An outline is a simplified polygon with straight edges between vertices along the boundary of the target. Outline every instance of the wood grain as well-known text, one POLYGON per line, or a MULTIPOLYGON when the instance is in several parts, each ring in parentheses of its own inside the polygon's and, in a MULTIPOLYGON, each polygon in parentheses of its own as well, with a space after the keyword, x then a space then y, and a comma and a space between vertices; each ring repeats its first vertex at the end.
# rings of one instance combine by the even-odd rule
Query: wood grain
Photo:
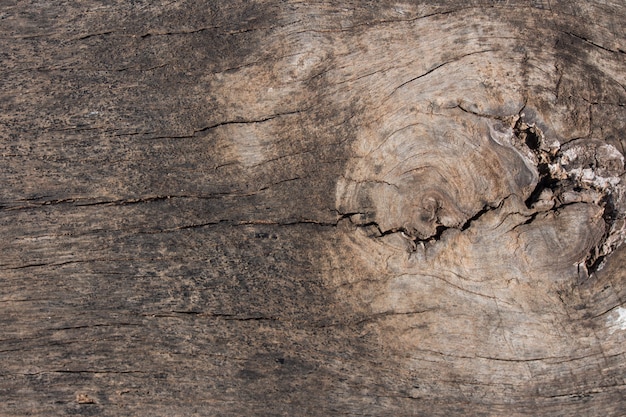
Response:
POLYGON ((626 405, 626 286, 624 130, 626 94, 624 5, 618 1, 268 2, 131 1, 5 2, 0 9, 0 179, 0 415, 190 416, 349 415, 621 416, 626 405))

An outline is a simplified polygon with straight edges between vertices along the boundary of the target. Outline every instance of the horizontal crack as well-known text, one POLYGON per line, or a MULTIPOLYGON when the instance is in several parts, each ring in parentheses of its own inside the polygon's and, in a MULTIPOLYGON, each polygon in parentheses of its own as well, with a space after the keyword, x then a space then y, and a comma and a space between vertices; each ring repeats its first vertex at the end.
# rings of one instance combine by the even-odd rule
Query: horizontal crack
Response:
POLYGON ((622 54, 623 52, 624 51, 614 50, 610 49, 606 47, 596 43, 582 36, 576 34, 572 32, 562 31, 560 32, 580 40, 590 45, 611 53, 617 54, 621 52, 622 54))
POLYGON ((162 313, 146 313, 142 316, 151 317, 168 317, 191 316, 210 318, 227 320, 228 321, 279 321, 279 317, 256 315, 244 316, 226 313, 215 313, 192 310, 173 310, 173 311, 162 313))
POLYGON ((84 370, 54 370, 23 374, 26 375, 35 375, 47 373, 55 373, 78 374, 86 374, 84 373, 91 374, 146 374, 149 372, 132 370, 127 371, 111 370, 90 370, 86 369, 84 370))
POLYGON ((114 31, 110 30, 108 31, 86 34, 74 39, 76 41, 80 41, 88 39, 93 37, 104 36, 109 35, 114 33, 114 31))
POLYGON ((159 136, 146 138, 150 140, 163 139, 187 139, 196 137, 200 133, 206 132, 223 126, 243 124, 251 124, 262 123, 273 120, 280 117, 300 114, 309 110, 309 108, 305 109, 297 110, 273 114, 261 117, 257 119, 250 119, 236 118, 232 120, 229 120, 212 124, 196 130, 187 135, 173 136, 159 136))
POLYGON ((74 330, 78 330, 91 328, 108 327, 116 327, 137 326, 141 326, 141 323, 121 322, 119 323, 92 324, 72 326, 62 327, 56 328, 52 328, 48 329, 51 331, 74 330))
POLYGON ((442 237, 443 233, 451 229, 462 231, 469 229, 473 223, 489 212, 501 208, 505 200, 510 196, 507 196, 496 205, 486 205, 480 210, 470 217, 460 226, 447 226, 440 224, 436 225, 435 233, 425 237, 418 237, 411 231, 404 227, 395 227, 387 230, 383 230, 377 221, 369 221, 362 224, 352 219, 358 215, 367 215, 367 213, 346 213, 340 216, 340 220, 347 219, 357 227, 362 228, 375 228, 377 232, 377 238, 399 233, 404 238, 412 242, 412 251, 416 251, 418 243, 430 243, 439 241, 442 237))
POLYGON ((448 64, 456 62, 462 59, 470 56, 488 52, 493 52, 493 49, 484 49, 486 50, 481 50, 473 52, 468 53, 455 58, 444 62, 417 76, 406 81, 396 87, 389 95, 390 98, 396 91, 405 86, 417 80, 427 76, 432 73, 448 64))
POLYGON ((62 199, 40 200, 35 198, 19 200, 12 202, 5 202, 0 205, 0 210, 10 211, 21 210, 50 206, 63 205, 71 205, 77 207, 106 206, 127 206, 146 203, 164 201, 172 199, 216 199, 228 197, 238 197, 250 195, 249 193, 243 194, 235 192, 225 192, 203 195, 160 195, 112 200, 101 200, 85 198, 68 198, 62 199))
POLYGON ((545 398, 561 398, 565 397, 572 398, 577 398, 581 399, 590 397, 595 394, 603 393, 611 389, 624 389, 626 386, 626 384, 619 384, 615 383, 617 384, 601 386, 591 389, 568 393, 561 394, 547 395, 541 395, 545 398))

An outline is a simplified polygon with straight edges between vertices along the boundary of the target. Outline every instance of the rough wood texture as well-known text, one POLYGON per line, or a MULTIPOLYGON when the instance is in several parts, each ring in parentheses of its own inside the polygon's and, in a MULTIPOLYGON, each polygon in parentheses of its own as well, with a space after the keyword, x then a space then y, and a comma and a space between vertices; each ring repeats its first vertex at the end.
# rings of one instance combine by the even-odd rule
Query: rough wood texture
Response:
POLYGON ((1 107, 0 272, 0 415, 192 416, 350 415, 621 416, 626 406, 626 275, 624 158, 626 5, 621 1, 257 2, 4 1, 0 10, 1 107))

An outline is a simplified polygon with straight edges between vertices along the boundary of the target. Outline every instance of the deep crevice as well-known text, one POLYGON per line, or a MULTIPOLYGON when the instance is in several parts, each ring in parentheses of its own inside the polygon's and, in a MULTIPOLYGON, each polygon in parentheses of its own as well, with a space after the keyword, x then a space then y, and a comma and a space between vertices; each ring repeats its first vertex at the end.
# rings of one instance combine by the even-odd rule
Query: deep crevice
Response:
MULTIPOLYGON (((571 162, 567 157, 563 162, 564 154, 562 144, 557 147, 548 147, 542 131, 534 124, 525 120, 524 115, 521 111, 513 127, 514 136, 519 140, 518 146, 524 146, 531 151, 535 159, 539 176, 537 185, 525 202, 528 209, 536 209, 537 204, 546 199, 552 200, 547 211, 557 211, 561 208, 568 205, 587 201, 585 194, 591 192, 602 194, 600 201, 591 200, 603 209, 603 218, 605 225, 604 235, 596 247, 592 248, 586 258, 584 263, 589 276, 601 267, 606 256, 612 252, 613 247, 605 248, 604 244, 608 238, 612 227, 619 216, 613 200, 613 190, 608 186, 603 187, 584 181, 581 177, 574 174, 575 170, 568 167, 571 162), (569 201, 566 197, 567 192, 579 195, 580 200, 569 201)), ((594 150, 593 159, 582 164, 579 168, 590 170, 595 175, 599 164, 594 150)), ((536 218, 537 212, 528 219, 524 224, 528 224, 536 218)))
POLYGON ((348 213, 341 215, 338 222, 344 219, 348 219, 352 223, 359 228, 374 228, 376 232, 373 237, 382 237, 394 234, 399 233, 406 239, 411 241, 414 247, 413 251, 416 249, 415 244, 420 243, 427 244, 439 241, 447 230, 452 229, 463 231, 467 230, 473 222, 477 220, 488 212, 501 207, 502 202, 496 206, 486 205, 471 217, 466 220, 461 226, 446 226, 439 223, 435 228, 435 233, 426 237, 418 237, 411 231, 404 227, 395 227, 384 231, 376 221, 370 221, 362 223, 353 221, 352 217, 356 215, 361 215, 364 213, 348 213))
POLYGON ((539 200, 543 192, 548 189, 554 191, 558 186, 559 180, 552 176, 550 170, 550 164, 555 162, 557 156, 557 152, 551 152, 547 149, 542 147, 543 141, 543 134, 540 129, 532 123, 528 123, 523 117, 523 113, 521 113, 514 125, 513 130, 514 134, 527 148, 531 150, 537 159, 537 167, 539 178, 537 185, 525 202, 528 209, 532 208, 539 200))
POLYGON ((481 210, 468 219, 466 221, 460 228, 461 231, 464 231, 468 229, 474 221, 478 220, 481 217, 488 212, 501 207, 504 200, 504 198, 498 205, 494 206, 489 205, 485 205, 481 210))
MULTIPOLYGON (((583 264, 590 275, 601 267, 606 256, 611 253, 620 242, 606 242, 613 232, 612 228, 616 221, 621 218, 614 202, 616 184, 611 183, 593 182, 594 176, 606 182, 600 173, 601 166, 595 153, 594 145, 583 146, 583 152, 578 155, 572 153, 571 148, 564 149, 558 141, 547 141, 541 129, 534 123, 527 120, 522 110, 513 120, 513 145, 523 154, 527 154, 537 168, 538 178, 535 187, 524 202, 529 211, 526 215, 527 219, 516 227, 532 223, 539 214, 558 211, 567 206, 580 203, 596 204, 603 209, 603 218, 605 225, 604 235, 593 249, 589 251, 583 264), (581 174, 581 169, 592 174, 591 180, 581 174)), ((474 222, 489 212, 502 207, 506 197, 497 204, 485 204, 482 209, 472 215, 462 225, 450 226, 443 225, 436 219, 434 232, 428 236, 416 236, 417 232, 405 226, 383 230, 379 223, 375 221, 373 213, 343 213, 338 220, 347 219, 357 227, 365 229, 370 228, 368 235, 373 239, 399 233, 410 243, 408 251, 416 251, 419 243, 422 246, 440 241, 447 229, 455 229, 462 232, 469 229, 474 222)))
POLYGON ((540 201, 540 197, 544 190, 548 189, 554 191, 558 188, 559 180, 554 178, 550 175, 549 166, 547 163, 542 163, 538 165, 539 180, 537 185, 530 195, 525 201, 526 207, 530 209, 535 204, 540 201))

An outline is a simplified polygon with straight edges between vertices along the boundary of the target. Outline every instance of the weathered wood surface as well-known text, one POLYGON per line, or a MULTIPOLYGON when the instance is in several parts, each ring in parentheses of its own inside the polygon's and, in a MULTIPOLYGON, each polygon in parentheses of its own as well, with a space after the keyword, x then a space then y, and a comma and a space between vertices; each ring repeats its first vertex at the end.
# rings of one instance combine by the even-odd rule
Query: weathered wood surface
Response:
POLYGON ((0 9, 0 150, 1 154, 0 223, 0 415, 163 415, 167 416, 214 415, 479 415, 620 416, 626 408, 626 249, 624 239, 625 6, 622 1, 259 2, 139 1, 2 1, 0 9))

